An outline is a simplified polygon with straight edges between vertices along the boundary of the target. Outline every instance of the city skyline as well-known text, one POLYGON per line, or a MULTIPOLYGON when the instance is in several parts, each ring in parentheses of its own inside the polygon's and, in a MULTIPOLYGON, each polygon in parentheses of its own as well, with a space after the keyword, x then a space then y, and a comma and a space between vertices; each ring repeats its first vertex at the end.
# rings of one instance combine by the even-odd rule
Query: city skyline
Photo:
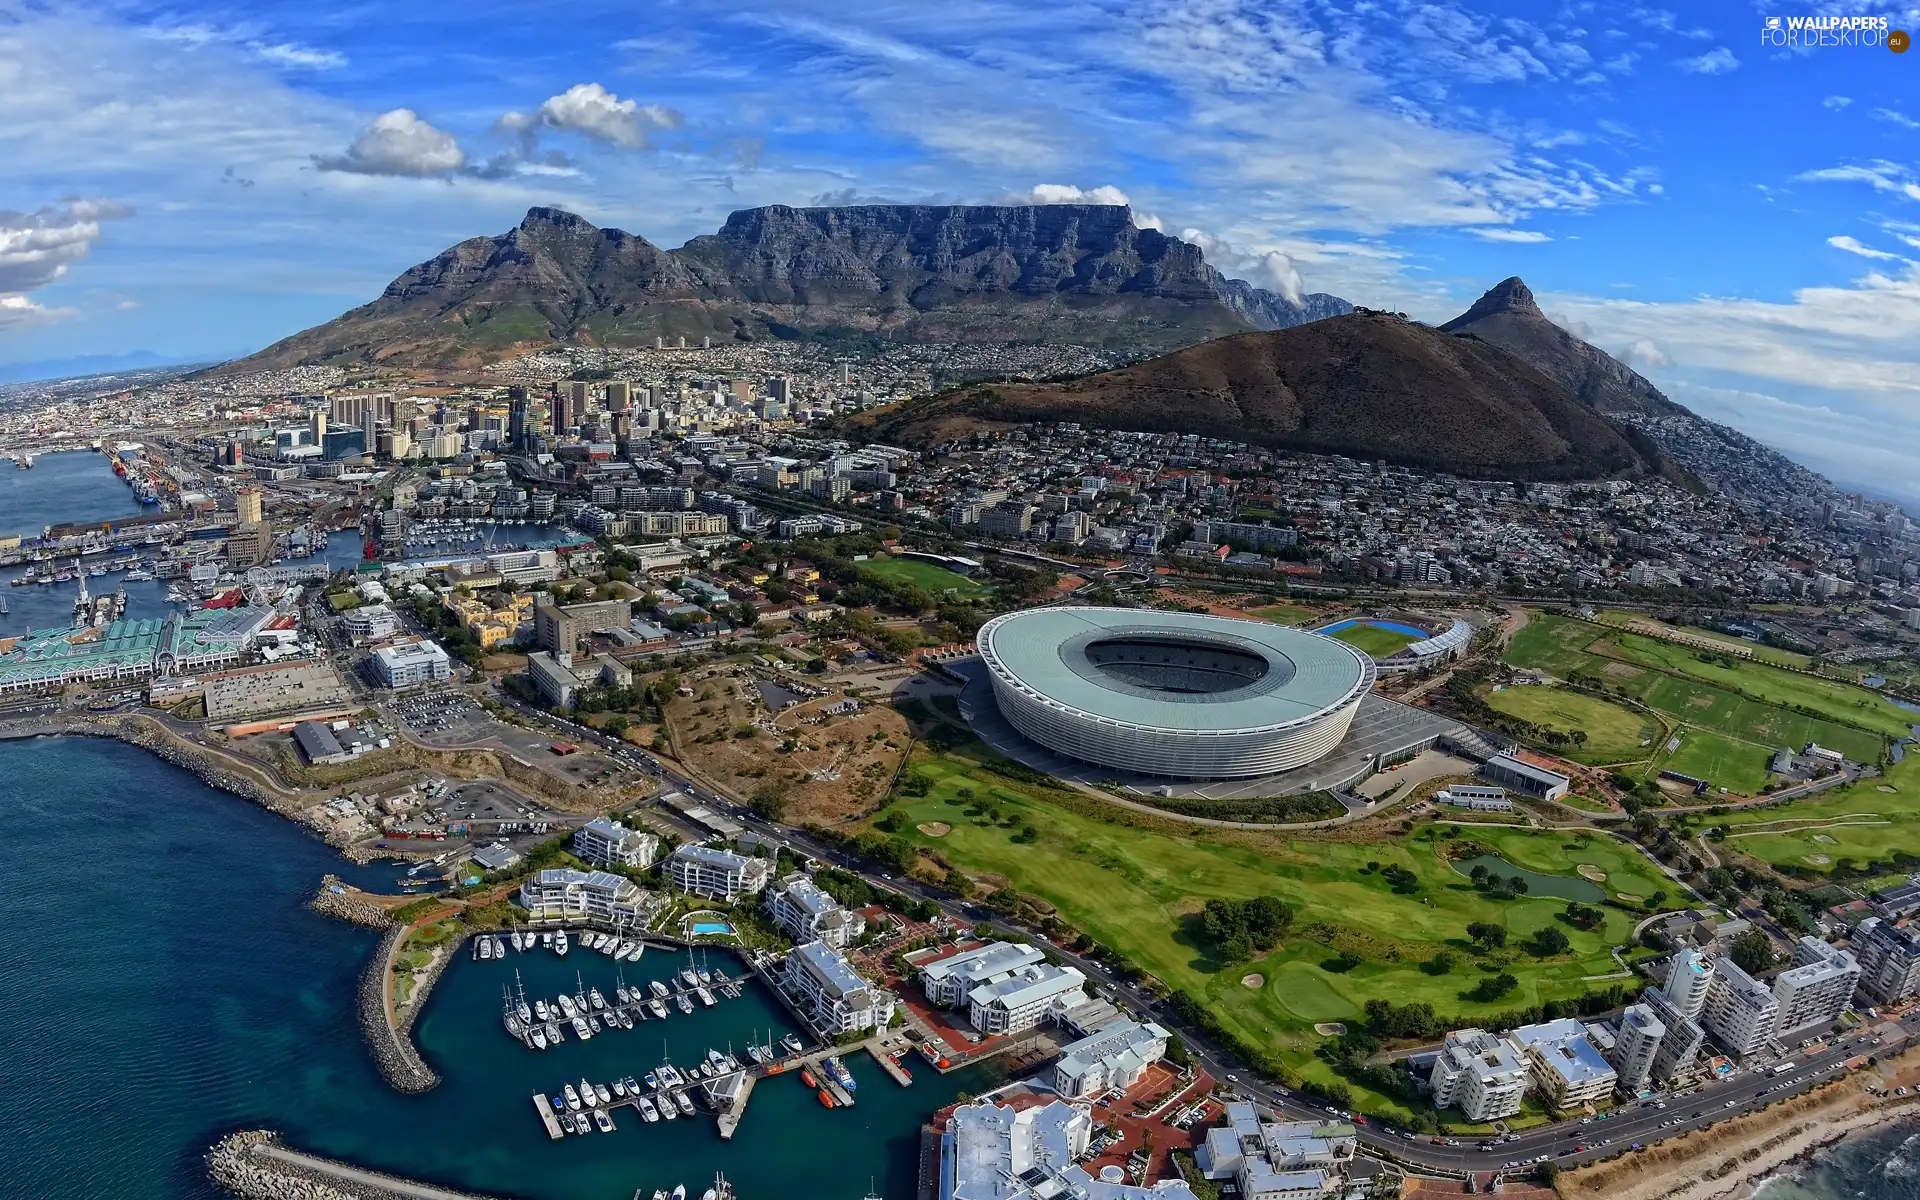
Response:
POLYGON ((1878 47, 1767 48, 1761 12, 1728 6, 1709 14, 1567 6, 1543 17, 1524 6, 1183 4, 1146 11, 1093 3, 1033 9, 970 2, 935 12, 876 6, 853 19, 822 5, 668 6, 643 17, 591 5, 563 27, 520 5, 425 9, 374 21, 283 6, 21 10, 0 38, 0 58, 15 79, 3 143, 16 170, 0 193, 0 364, 147 351, 174 360, 239 355, 371 298, 396 273, 460 239, 508 229, 529 204, 555 203, 670 247, 717 226, 729 210, 767 203, 1130 201, 1138 219, 1198 242, 1225 272, 1280 291, 1298 286, 1442 321, 1503 275, 1526 276, 1556 320, 1630 362, 1683 403, 1780 447, 1845 484, 1897 496, 1919 464, 1907 449, 1920 307, 1913 110, 1899 87, 1913 62, 1878 47))

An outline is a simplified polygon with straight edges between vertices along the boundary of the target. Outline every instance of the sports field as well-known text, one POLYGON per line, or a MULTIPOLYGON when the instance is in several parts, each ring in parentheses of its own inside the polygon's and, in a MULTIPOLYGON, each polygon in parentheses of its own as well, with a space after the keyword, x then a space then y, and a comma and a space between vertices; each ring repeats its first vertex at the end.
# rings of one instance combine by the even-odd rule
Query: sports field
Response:
POLYGON ((1673 753, 1663 755, 1655 764, 1655 770, 1670 770, 1705 780, 1743 795, 1756 795, 1765 784, 1768 776, 1769 749, 1752 743, 1739 741, 1705 729, 1689 727, 1676 732, 1681 744, 1673 753))
POLYGON ((1545 686, 1520 686, 1495 689, 1484 698, 1487 704, 1496 710, 1559 732, 1585 731, 1587 738, 1583 744, 1559 746, 1555 750, 1578 762, 1599 765, 1646 760, 1655 747, 1642 741, 1660 738, 1663 731, 1656 721, 1604 700, 1564 688, 1545 686))
POLYGON ((1264 620, 1285 625, 1297 625, 1317 617, 1316 611, 1304 606, 1286 603, 1279 603, 1249 610, 1248 615, 1264 620))
MULTIPOLYGON (((1597 679, 1602 686, 1619 691, 1680 722, 1750 743, 1764 751, 1814 741, 1862 762, 1878 762, 1883 744, 1880 734, 1857 726, 1903 733, 1887 713, 1911 716, 1877 695, 1833 681, 1809 678, 1760 664, 1742 663, 1733 670, 1698 661, 1699 651, 1596 628, 1590 624, 1542 613, 1514 638, 1507 660, 1564 677, 1580 675, 1597 679), (1754 700, 1704 678, 1710 669, 1769 701, 1754 700), (1841 717, 1837 720, 1793 710, 1798 704, 1841 717)), ((1714 778, 1715 783, 1745 791, 1759 785, 1751 771, 1735 769, 1733 778, 1714 778)))
POLYGON ((1334 631, 1329 635, 1348 644, 1375 658, 1384 658, 1423 638, 1415 636, 1400 630, 1362 621, 1334 631))
POLYGON ((860 568, 884 579, 905 581, 917 585, 936 597, 952 592, 962 598, 974 598, 988 595, 990 589, 977 580, 931 563, 910 559, 877 557, 859 564, 860 568))
MULTIPOLYGON (((1164 982, 1201 998, 1247 1040, 1269 1047, 1312 1077, 1332 1078, 1312 1055, 1314 1022, 1354 1015, 1371 998, 1430 1002, 1443 1013, 1471 1016, 1589 990, 1580 977, 1615 970, 1606 948, 1628 938, 1632 916, 1609 908, 1604 929, 1587 933, 1555 920, 1564 902, 1537 897, 1498 902, 1481 894, 1437 853, 1435 826, 1400 842, 1357 844, 1195 831, 1153 821, 1168 832, 1113 822, 1098 799, 1010 782, 971 757, 978 745, 945 754, 916 751, 912 770, 932 783, 928 795, 896 799, 905 836, 963 870, 1047 900, 1067 920, 1164 982), (1295 936, 1272 954, 1251 964, 1219 962, 1196 933, 1198 911, 1207 898, 1246 898, 1276 894, 1295 908, 1295 936), (1573 940, 1569 953, 1545 961, 1515 951, 1499 966, 1521 980, 1517 992, 1491 1005, 1461 999, 1481 976, 1468 955, 1464 927, 1473 920, 1501 924, 1516 942, 1551 923, 1573 940), (1325 970, 1336 951, 1298 932, 1316 923, 1338 931, 1338 945, 1361 960, 1348 971, 1325 970), (1405 867, 1418 880, 1417 894, 1399 895, 1368 862, 1405 867), (1460 959, 1453 973, 1434 977, 1419 966, 1445 947, 1460 959), (1265 977, 1258 991, 1240 982, 1250 972, 1265 977), (941 825, 949 831, 935 839, 917 831, 941 825), (986 801, 999 813, 976 811, 986 801)), ((1644 861, 1614 841, 1547 832, 1463 827, 1462 838, 1475 838, 1512 863, 1543 873, 1572 875, 1580 862, 1606 873, 1607 892, 1648 896, 1660 886, 1644 861)), ((1390 1101, 1375 1096, 1368 1107, 1391 1111, 1390 1101)))

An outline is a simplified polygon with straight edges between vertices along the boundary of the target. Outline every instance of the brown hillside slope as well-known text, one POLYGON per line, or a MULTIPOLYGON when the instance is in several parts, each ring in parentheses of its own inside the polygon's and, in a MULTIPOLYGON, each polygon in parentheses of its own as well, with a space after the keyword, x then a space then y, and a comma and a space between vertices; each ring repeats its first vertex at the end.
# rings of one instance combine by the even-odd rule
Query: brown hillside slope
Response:
POLYGON ((1547 480, 1641 475, 1670 468, 1656 449, 1635 443, 1553 380, 1504 350, 1477 339, 1457 337, 1390 315, 1362 311, 1291 328, 1221 338, 1134 365, 1064 383, 978 386, 871 415, 865 425, 878 438, 937 443, 982 425, 1038 421, 1071 421, 1126 430, 1193 433, 1306 452, 1343 454, 1474 476, 1547 480))

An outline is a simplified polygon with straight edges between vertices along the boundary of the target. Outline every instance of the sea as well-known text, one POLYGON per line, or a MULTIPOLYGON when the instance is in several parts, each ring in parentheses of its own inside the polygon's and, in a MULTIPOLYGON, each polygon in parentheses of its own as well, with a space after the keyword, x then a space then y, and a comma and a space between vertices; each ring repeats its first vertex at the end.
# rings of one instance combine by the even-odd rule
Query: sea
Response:
POLYGON ((1906 1119, 1857 1133, 1768 1179, 1755 1191, 1760 1200, 1920 1200, 1920 1120, 1906 1119))
POLYGON ((672 975, 687 959, 659 949, 619 968, 599 954, 533 951, 493 963, 456 958, 428 998, 414 1036, 442 1085, 418 1096, 396 1094, 378 1075, 357 1025, 356 991, 375 933, 315 915, 306 905, 326 871, 370 887, 393 882, 394 866, 353 867, 299 827, 123 743, 82 737, 0 742, 0 879, 8 880, 8 934, 0 939, 0 1027, 5 1086, 0 1087, 0 1179, 10 1197, 214 1198, 201 1158, 211 1142, 238 1128, 272 1128, 303 1149, 442 1185, 531 1200, 623 1200, 683 1184, 696 1196, 723 1171, 743 1200, 914 1196, 920 1124, 938 1107, 993 1086, 992 1066, 941 1076, 916 1062, 912 1087, 901 1088, 863 1055, 850 1057, 859 1103, 830 1111, 793 1075, 762 1080, 733 1142, 720 1141, 711 1114, 648 1126, 623 1109, 615 1132, 549 1140, 531 1098, 579 1080, 643 1074, 666 1057, 679 1064, 794 1029, 777 1000, 756 982, 739 999, 538 1053, 509 1038, 500 1022, 505 989, 551 998, 583 981, 602 990, 672 975))

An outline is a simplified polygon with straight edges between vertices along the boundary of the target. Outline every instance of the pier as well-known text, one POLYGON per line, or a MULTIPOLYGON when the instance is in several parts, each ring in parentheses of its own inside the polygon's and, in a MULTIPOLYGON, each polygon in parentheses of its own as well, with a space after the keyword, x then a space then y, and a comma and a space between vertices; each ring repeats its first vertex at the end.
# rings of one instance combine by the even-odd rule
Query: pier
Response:
POLYGON ((562 1140, 565 1135, 554 1114, 554 1110, 548 1096, 544 1093, 534 1095, 533 1101, 546 1128, 549 1137, 554 1140, 562 1140))
POLYGON ((724 1140, 731 1140, 745 1111, 757 1077, 752 1071, 744 1073, 738 1090, 727 1110, 718 1115, 718 1134, 724 1140))

